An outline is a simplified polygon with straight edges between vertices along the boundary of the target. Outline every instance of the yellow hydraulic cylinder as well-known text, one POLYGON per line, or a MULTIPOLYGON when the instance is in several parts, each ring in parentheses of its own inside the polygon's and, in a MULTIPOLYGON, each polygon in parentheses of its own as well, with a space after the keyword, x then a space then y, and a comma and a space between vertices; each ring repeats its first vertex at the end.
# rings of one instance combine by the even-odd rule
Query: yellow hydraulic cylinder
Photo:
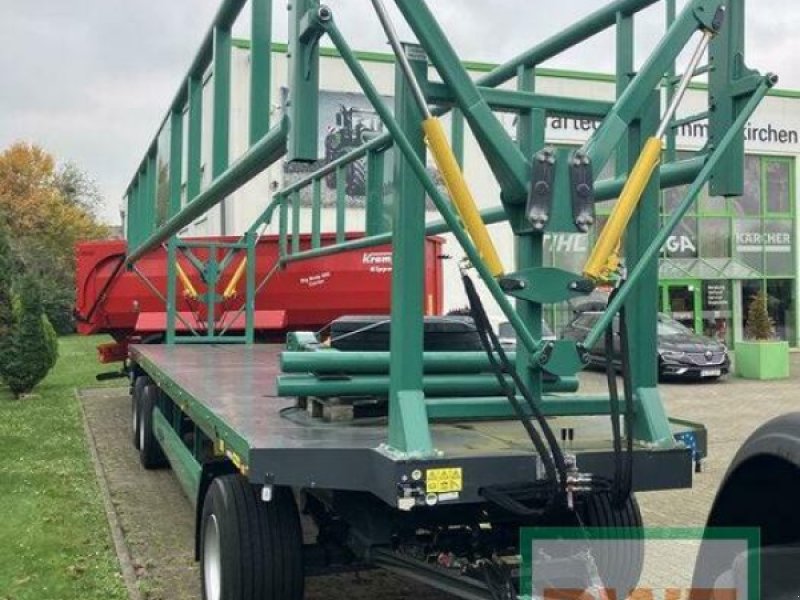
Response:
POLYGON ((247 258, 245 256, 238 266, 231 279, 223 292, 223 296, 226 300, 236 295, 236 289, 240 280, 244 274, 247 262, 247 258))
POLYGON ((601 232, 583 271, 584 276, 593 280, 600 280, 606 278, 615 268, 612 264, 617 262, 615 255, 621 244, 622 237, 631 218, 661 158, 662 144, 660 137, 653 137, 648 139, 639 157, 605 226, 601 232))
POLYGON ((178 278, 181 280, 184 290, 185 295, 189 297, 194 299, 198 297, 196 289, 187 275, 179 263, 177 263, 176 266, 178 278))
POLYGON ((438 118, 430 117, 422 121, 427 143, 446 186, 451 199, 467 231, 491 273, 495 277, 503 276, 504 270, 501 261, 484 222, 449 144, 444 130, 438 118))

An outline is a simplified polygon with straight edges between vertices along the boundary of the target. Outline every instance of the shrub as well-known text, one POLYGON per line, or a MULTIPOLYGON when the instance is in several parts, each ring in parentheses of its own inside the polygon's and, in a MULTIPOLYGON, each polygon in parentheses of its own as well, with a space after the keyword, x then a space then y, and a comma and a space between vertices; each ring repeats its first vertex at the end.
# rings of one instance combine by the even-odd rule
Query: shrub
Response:
POLYGON ((6 347, 0 358, 0 373, 15 397, 30 392, 47 374, 56 362, 58 354, 57 338, 55 332, 43 312, 40 289, 34 277, 25 274, 18 282, 18 300, 14 309, 14 324, 6 347))
POLYGON ((748 308, 746 330, 746 337, 753 340, 771 340, 774 336, 774 323, 769 315, 767 305, 768 299, 766 293, 762 290, 752 297, 748 308))
MULTIPOLYGON (((12 340, 14 325, 13 298, 12 293, 12 254, 5 227, 0 221, 0 365, 4 362, 6 356, 13 353, 12 340)), ((2 377, 2 370, 0 366, 0 377, 2 377)))

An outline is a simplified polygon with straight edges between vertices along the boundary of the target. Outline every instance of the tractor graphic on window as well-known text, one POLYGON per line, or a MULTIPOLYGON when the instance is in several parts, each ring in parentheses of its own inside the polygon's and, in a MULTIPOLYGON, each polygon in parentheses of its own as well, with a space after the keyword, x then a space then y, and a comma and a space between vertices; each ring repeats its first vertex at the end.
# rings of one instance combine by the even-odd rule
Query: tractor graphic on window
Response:
MULTIPOLYGON (((344 155, 383 132, 383 125, 374 110, 340 105, 340 109, 335 115, 335 125, 330 127, 324 141, 325 153, 325 162, 329 163, 344 155)), ((345 193, 349 196, 364 196, 366 191, 366 170, 365 157, 345 165, 345 193)), ((325 177, 325 182, 327 187, 333 191, 336 187, 336 170, 325 177)))

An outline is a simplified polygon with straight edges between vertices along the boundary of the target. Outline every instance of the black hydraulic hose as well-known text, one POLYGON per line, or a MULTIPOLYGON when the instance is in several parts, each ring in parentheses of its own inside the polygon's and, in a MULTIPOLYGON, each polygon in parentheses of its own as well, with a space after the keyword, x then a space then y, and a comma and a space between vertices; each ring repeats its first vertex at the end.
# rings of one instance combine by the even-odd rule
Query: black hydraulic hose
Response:
MULTIPOLYGON (((620 354, 625 404, 625 426, 626 446, 624 454, 622 447, 618 388, 616 371, 614 365, 614 343, 613 320, 606 331, 605 336, 606 374, 608 383, 615 469, 612 490, 612 501, 615 507, 622 507, 627 501, 632 489, 633 443, 633 388, 631 378, 629 359, 629 344, 625 306, 620 309, 619 318, 620 354)), ((620 288, 616 287, 610 296, 609 303, 620 288)))
POLYGON ((616 369, 614 363, 615 350, 614 345, 613 319, 605 333, 606 376, 609 395, 610 413, 615 470, 612 489, 615 502, 621 488, 621 482, 623 466, 622 446, 619 403, 619 395, 616 369))
MULTIPOLYGON (((547 484, 552 490, 544 509, 531 509, 509 498, 503 501, 507 510, 523 514, 542 514, 551 508, 556 502, 556 491, 560 485, 564 491, 566 487, 566 468, 563 455, 554 435, 539 408, 530 396, 530 392, 521 380, 495 335, 473 283, 465 273, 462 278, 472 314, 480 340, 492 368, 499 383, 542 460, 549 480, 547 484), (504 375, 504 370, 511 376, 519 392, 526 399, 550 446, 549 452, 541 436, 523 410, 517 398, 513 387, 509 385, 504 375)), ((493 497, 495 501, 499 495, 490 490, 483 490, 487 499, 493 497)))
POLYGON ((634 419, 634 395, 632 378, 629 361, 630 351, 626 312, 624 305, 620 313, 620 347, 623 358, 622 363, 623 391, 625 399, 625 409, 626 461, 624 474, 619 492, 618 502, 620 506, 627 501, 632 491, 633 483, 633 471, 634 433, 633 429, 634 419))

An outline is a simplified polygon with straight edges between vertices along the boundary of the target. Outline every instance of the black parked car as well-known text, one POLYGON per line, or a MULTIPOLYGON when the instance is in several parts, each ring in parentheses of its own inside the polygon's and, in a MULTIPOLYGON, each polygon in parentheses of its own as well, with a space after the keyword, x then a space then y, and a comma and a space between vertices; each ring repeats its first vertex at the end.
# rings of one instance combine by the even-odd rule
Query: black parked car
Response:
MULTIPOLYGON (((730 364, 727 348, 721 343, 708 337, 699 335, 661 312, 658 316, 657 331, 657 343, 659 376, 664 377, 703 379, 716 379, 728 373, 730 364)), ((582 341, 603 313, 599 312, 583 312, 578 314, 563 332, 563 338, 582 341)), ((606 367, 605 340, 603 336, 600 341, 590 349, 590 366, 606 367)), ((614 326, 614 362, 618 367, 620 362, 619 349, 618 320, 614 319, 614 326)))

